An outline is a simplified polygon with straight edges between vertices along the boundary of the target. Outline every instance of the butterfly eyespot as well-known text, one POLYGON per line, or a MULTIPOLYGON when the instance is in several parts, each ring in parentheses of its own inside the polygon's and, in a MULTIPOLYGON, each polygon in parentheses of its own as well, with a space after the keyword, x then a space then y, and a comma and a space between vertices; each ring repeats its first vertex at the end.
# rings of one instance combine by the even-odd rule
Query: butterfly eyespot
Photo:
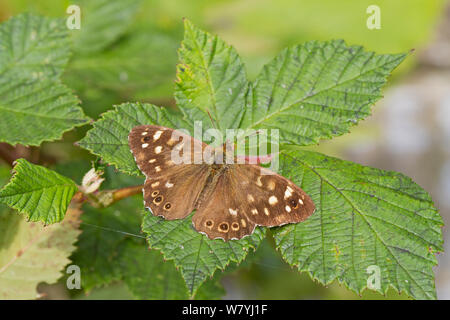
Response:
POLYGON ((163 197, 162 196, 158 196, 152 201, 156 204, 158 204, 163 201, 163 197))
POLYGON ((160 191, 157 190, 153 191, 151 195, 152 197, 156 197, 159 193, 159 192, 160 191))
POLYGON ((228 232, 229 227, 228 223, 224 222, 220 224, 219 227, 219 231, 224 232, 228 232))
POLYGON ((205 222, 205 226, 209 228, 212 228, 213 224, 214 224, 212 220, 208 220, 205 222))
POLYGON ((164 206, 164 209, 169 210, 171 208, 171 204, 170 203, 166 203, 164 206))
POLYGON ((294 209, 298 207, 298 205, 297 201, 296 201, 292 199, 291 201, 290 199, 290 204, 293 209, 294 207, 294 209))
POLYGON ((150 136, 144 136, 141 140, 142 142, 146 142, 150 141, 151 137, 150 139, 150 136))
POLYGON ((233 231, 235 231, 239 230, 239 226, 240 227, 238 223, 236 222, 232 223, 232 227, 231 225, 233 231))

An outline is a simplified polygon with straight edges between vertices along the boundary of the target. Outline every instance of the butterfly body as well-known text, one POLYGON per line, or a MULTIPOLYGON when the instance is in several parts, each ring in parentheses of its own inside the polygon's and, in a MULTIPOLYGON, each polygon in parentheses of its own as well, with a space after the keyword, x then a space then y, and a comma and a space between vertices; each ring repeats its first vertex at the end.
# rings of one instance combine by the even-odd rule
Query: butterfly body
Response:
POLYGON ((303 221, 314 212, 315 207, 310 197, 301 189, 289 180, 262 167, 253 164, 223 163, 223 154, 226 158, 226 149, 208 149, 208 145, 176 130, 155 125, 144 125, 133 128, 129 135, 129 145, 138 166, 146 177, 143 192, 145 205, 155 215, 170 220, 184 218, 195 210, 192 220, 194 228, 212 239, 220 238, 224 240, 239 239, 252 233, 257 225, 270 227, 303 221), (210 155, 205 159, 198 161, 205 153, 210 155))

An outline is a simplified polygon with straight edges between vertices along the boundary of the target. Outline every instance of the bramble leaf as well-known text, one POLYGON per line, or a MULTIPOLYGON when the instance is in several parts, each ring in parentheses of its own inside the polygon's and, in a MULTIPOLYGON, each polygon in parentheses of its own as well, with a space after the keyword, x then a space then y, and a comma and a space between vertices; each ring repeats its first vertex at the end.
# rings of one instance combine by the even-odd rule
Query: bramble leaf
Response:
POLYGON ((244 111, 245 99, 248 87, 245 70, 239 56, 233 48, 217 37, 199 29, 186 19, 184 40, 179 51, 179 63, 177 67, 177 77, 175 95, 178 106, 189 119, 202 120, 205 127, 211 125, 207 112, 209 112, 214 122, 214 126, 225 133, 225 129, 238 128, 244 111))
POLYGON ((45 227, 40 224, 27 222, 24 217, 16 214, 9 210, 0 211, 0 299, 34 299, 39 296, 35 289, 40 282, 54 283, 62 276, 61 270, 71 261, 67 258, 75 248, 74 244, 79 234, 78 225, 79 211, 72 210, 61 223, 45 227))
POLYGON ((70 202, 77 189, 77 187, 73 181, 55 172, 44 167, 32 164, 24 159, 18 159, 14 169, 15 173, 10 182, 0 190, 0 202, 9 206, 25 214, 30 221, 41 221, 48 225, 63 220, 70 202))
POLYGON ((280 129, 280 143, 291 143, 299 145, 309 145, 318 143, 320 139, 331 138, 348 132, 350 127, 370 114, 370 107, 381 98, 381 88, 386 83, 386 79, 395 67, 402 62, 407 54, 391 54, 379 55, 372 52, 365 52, 361 46, 347 46, 343 40, 335 40, 326 42, 312 41, 285 49, 271 62, 266 65, 254 83, 250 92, 246 110, 241 124, 242 128, 262 129, 280 129))
POLYGON ((29 14, 21 14, 0 25, 0 114, 0 140, 11 144, 38 145, 42 142, 60 138, 62 134, 76 126, 83 125, 89 120, 78 105, 79 101, 68 88, 61 84, 58 80, 70 55, 70 44, 67 31, 63 20, 40 17, 29 14))
POLYGON ((11 144, 38 145, 42 142, 59 139, 63 133, 73 128, 87 123, 88 119, 83 113, 78 100, 67 87, 57 81, 46 80, 40 81, 31 81, 24 79, 12 80, 7 84, 0 85, 0 141, 4 141, 11 144))
POLYGON ((58 19, 36 16, 27 13, 15 16, 0 25, 0 88, 13 79, 57 79, 62 73, 70 55, 70 41, 68 35, 68 31, 63 19, 58 19))
POLYGON ((253 234, 240 240, 231 240, 226 242, 220 239, 212 240, 192 228, 191 215, 184 219, 180 220, 165 221, 160 217, 156 217, 146 211, 143 222, 142 229, 147 235, 147 239, 151 249, 159 249, 167 260, 174 260, 175 266, 179 267, 188 288, 190 294, 195 294, 200 285, 205 281, 208 276, 212 277, 217 268, 223 270, 232 262, 241 263, 245 258, 250 248, 256 249, 264 237, 265 233, 263 229, 259 228, 255 229, 253 234))
POLYGON ((171 300, 176 299, 187 299, 188 295, 186 287, 180 274, 176 269, 171 261, 164 262, 160 253, 153 250, 149 250, 145 246, 129 241, 125 241, 123 246, 118 263, 124 275, 124 281, 132 293, 139 299, 167 299, 171 300))
POLYGON ((115 107, 114 110, 106 112, 101 119, 95 122, 94 126, 80 142, 81 146, 89 150, 93 153, 101 157, 108 163, 114 165, 123 172, 135 175, 142 175, 137 167, 128 145, 128 135, 132 128, 139 125, 155 124, 172 128, 183 128, 187 130, 191 129, 192 125, 182 119, 181 114, 172 110, 155 106, 150 104, 134 103, 126 103, 115 107))
POLYGON ((272 229, 277 246, 283 257, 289 264, 309 273, 311 277, 326 285, 337 279, 358 294, 366 288, 370 274, 368 267, 374 266, 380 270, 381 286, 376 290, 384 295, 390 286, 417 299, 436 299, 432 267, 437 264, 435 253, 442 250, 442 220, 429 195, 409 178, 399 173, 372 168, 326 156, 315 152, 303 151, 297 148, 290 148, 281 155, 281 173, 289 178, 311 196, 316 206, 316 212, 305 222, 272 229))
POLYGON ((118 259, 118 263, 122 271, 124 281, 127 285, 130 291, 139 299, 156 299, 161 300, 187 299, 191 298, 200 299, 220 299, 225 293, 223 288, 218 282, 216 277, 205 282, 198 290, 195 297, 191 297, 188 292, 186 285, 180 273, 175 267, 173 261, 164 261, 161 253, 154 250, 150 250, 145 244, 134 242, 129 240, 123 242, 118 259))

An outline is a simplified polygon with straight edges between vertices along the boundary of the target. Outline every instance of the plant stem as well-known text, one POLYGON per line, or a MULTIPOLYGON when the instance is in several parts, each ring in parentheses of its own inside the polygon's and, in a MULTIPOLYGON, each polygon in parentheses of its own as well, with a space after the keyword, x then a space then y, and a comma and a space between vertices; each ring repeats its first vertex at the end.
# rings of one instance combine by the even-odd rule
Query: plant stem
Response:
POLYGON ((117 202, 128 197, 138 194, 142 192, 143 185, 136 186, 126 187, 121 189, 101 191, 97 193, 85 194, 79 191, 72 197, 72 202, 80 204, 85 202, 89 202, 91 204, 95 207, 108 207, 117 202))
POLYGON ((125 198, 138 194, 142 193, 143 185, 139 185, 137 186, 127 187, 115 190, 113 193, 113 202, 119 201, 125 198))

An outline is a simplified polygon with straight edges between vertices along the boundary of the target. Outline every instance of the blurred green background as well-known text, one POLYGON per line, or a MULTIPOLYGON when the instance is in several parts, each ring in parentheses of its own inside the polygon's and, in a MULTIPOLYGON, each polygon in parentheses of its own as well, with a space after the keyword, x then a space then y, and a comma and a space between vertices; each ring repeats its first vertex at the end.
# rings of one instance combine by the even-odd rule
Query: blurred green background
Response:
MULTIPOLYGON (((199 26, 218 35, 237 49, 246 64, 249 79, 254 79, 260 69, 284 47, 310 40, 344 39, 348 44, 356 44, 379 53, 396 53, 416 50, 393 74, 385 91, 385 97, 374 109, 374 115, 354 129, 351 134, 328 141, 314 148, 331 155, 384 169, 400 171, 410 176, 431 193, 446 222, 450 220, 450 203, 447 198, 450 191, 450 109, 450 11, 448 2, 441 0, 344 0, 340 1, 330 0, 303 1, 297 0, 189 0, 124 0, 120 1, 0 0, 0 22, 18 13, 27 11, 55 17, 67 17, 66 10, 70 4, 79 4, 82 14, 81 30, 72 30, 74 40, 73 55, 65 72, 64 81, 81 99, 84 112, 95 119, 115 104, 130 101, 143 101, 174 108, 173 91, 178 48, 183 35, 182 18, 186 17, 199 26), (366 25, 368 5, 378 5, 381 10, 381 29, 369 30, 366 25)), ((312 281, 308 275, 300 274, 282 262, 279 253, 274 251, 271 239, 267 239, 264 244, 238 271, 226 273, 222 281, 227 291, 225 298, 274 299, 402 299, 407 297, 391 292, 386 297, 367 291, 360 297, 336 283, 327 288, 312 281)), ((91 156, 72 144, 83 137, 89 126, 67 133, 61 141, 43 144, 42 151, 46 156, 70 167, 73 162, 84 163, 86 168, 76 165, 81 175, 88 169, 91 156)), ((46 292, 48 298, 111 299, 132 298, 125 285, 115 283, 110 286, 94 290, 88 295, 67 292, 62 285, 42 285, 40 290, 46 292)), ((436 268, 438 298, 450 298, 449 259, 442 253, 439 257, 440 265, 436 268)))

